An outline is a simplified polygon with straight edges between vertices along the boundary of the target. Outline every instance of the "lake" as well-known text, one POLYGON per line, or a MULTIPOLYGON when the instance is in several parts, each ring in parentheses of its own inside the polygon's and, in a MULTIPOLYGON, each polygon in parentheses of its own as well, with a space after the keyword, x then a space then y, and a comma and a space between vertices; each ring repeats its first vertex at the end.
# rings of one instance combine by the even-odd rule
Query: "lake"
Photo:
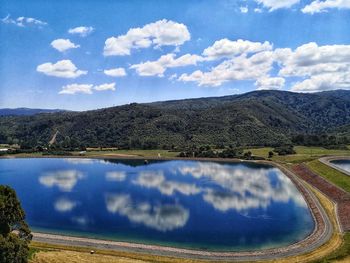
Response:
POLYGON ((209 162, 188 160, 150 161, 147 165, 141 160, 130 160, 58 158, 28 158, 24 159, 0 159, 0 184, 9 185, 16 190, 26 214, 26 219, 33 231, 133 242, 166 245, 181 247, 212 250, 229 250, 234 251, 260 249, 284 246, 303 239, 313 231, 314 221, 305 201, 290 179, 278 169, 268 165, 242 162, 238 163, 209 162))
POLYGON ((331 163, 346 171, 350 172, 350 160, 343 159, 341 160, 332 160, 331 163))

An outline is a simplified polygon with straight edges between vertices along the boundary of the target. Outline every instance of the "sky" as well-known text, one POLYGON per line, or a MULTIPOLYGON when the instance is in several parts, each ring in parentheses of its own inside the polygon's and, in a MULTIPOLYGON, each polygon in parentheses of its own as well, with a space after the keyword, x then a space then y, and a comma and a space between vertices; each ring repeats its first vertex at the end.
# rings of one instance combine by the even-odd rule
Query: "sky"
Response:
POLYGON ((147 102, 189 98, 231 95, 257 90, 272 89, 300 92, 314 92, 338 89, 350 89, 350 0, 174 0, 114 0, 59 0, 0 0, 0 108, 14 108, 19 107, 82 110, 102 108, 136 102, 147 102))

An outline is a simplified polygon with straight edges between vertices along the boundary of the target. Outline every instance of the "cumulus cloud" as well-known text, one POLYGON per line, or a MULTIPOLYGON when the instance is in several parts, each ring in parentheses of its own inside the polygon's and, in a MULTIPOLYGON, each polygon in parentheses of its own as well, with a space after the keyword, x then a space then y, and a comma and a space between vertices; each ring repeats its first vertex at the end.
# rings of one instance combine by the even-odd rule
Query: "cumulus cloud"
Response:
POLYGON ((94 30, 94 28, 90 26, 89 27, 85 26, 78 26, 80 27, 70 28, 68 31, 69 34, 76 34, 82 37, 85 37, 92 33, 94 30))
POLYGON ((115 89, 115 85, 117 84, 113 83, 106 83, 104 84, 99 85, 95 86, 94 85, 94 90, 101 91, 110 90, 114 91, 115 89))
POLYGON ((12 19, 9 14, 5 18, 1 19, 2 22, 6 24, 13 24, 20 27, 35 26, 43 26, 47 25, 47 23, 43 21, 34 18, 28 17, 19 17, 15 19, 12 19))
POLYGON ((104 74, 109 76, 116 77, 122 77, 127 75, 125 69, 121 67, 113 69, 110 69, 104 70, 104 74))
POLYGON ((273 52, 269 51, 263 51, 248 57, 246 53, 242 54, 241 56, 226 60, 221 63, 207 72, 203 72, 199 70, 197 70, 190 74, 182 74, 178 79, 179 81, 190 82, 196 82, 200 86, 218 86, 224 83, 229 81, 242 80, 253 80, 258 79, 267 75, 272 68, 273 58, 273 52))
POLYGON ((60 94, 68 94, 72 95, 80 93, 81 94, 92 94, 93 92, 93 90, 100 91, 112 90, 113 92, 115 89, 115 83, 107 83, 95 86, 91 84, 79 84, 73 83, 75 84, 71 84, 63 86, 62 89, 59 93, 60 94))
POLYGON ((37 66, 37 71, 49 76, 53 76, 63 78, 76 78, 82 75, 88 74, 87 73, 87 71, 82 70, 78 70, 76 66, 69 60, 62 60, 55 63, 55 64, 48 62, 37 66))
POLYGON ((243 13, 248 13, 248 11, 249 11, 247 6, 241 6, 240 8, 240 12, 243 13))
POLYGON ((285 79, 280 77, 263 77, 256 80, 255 85, 257 88, 257 90, 262 90, 279 89, 283 88, 283 87, 285 83, 285 79))
POLYGON ((350 86, 350 45, 330 45, 318 46, 316 43, 312 42, 303 45, 295 49, 294 51, 288 48, 275 50, 275 60, 279 63, 281 68, 279 72, 279 76, 296 77, 304 78, 304 80, 297 83, 292 87, 292 91, 300 91, 305 92, 310 91, 320 91, 334 89, 348 89, 350 86))
POLYGON ((190 34, 186 26, 186 25, 169 20, 163 19, 146 25, 141 28, 131 28, 125 35, 121 35, 116 37, 112 37, 108 38, 105 42, 104 51, 104 56, 119 56, 130 55, 131 50, 134 49, 147 48, 151 46, 157 47, 166 46, 179 46, 190 39, 190 34))
POLYGON ((64 170, 60 171, 50 172, 44 174, 44 175, 39 177, 39 182, 43 185, 47 187, 51 187, 56 186, 62 191, 69 192, 72 190, 79 180, 80 180, 84 177, 83 173, 77 170, 64 170))
POLYGON ((57 200, 54 205, 55 210, 59 212, 68 212, 72 210, 76 207, 77 204, 78 203, 67 198, 61 198, 57 200))
POLYGON ((187 223, 189 216, 189 211, 182 206, 177 204, 165 204, 154 206, 147 202, 136 203, 131 199, 130 195, 122 194, 108 194, 106 197, 106 202, 107 210, 111 213, 117 213, 128 218, 131 222, 138 223, 142 224, 153 229, 164 232, 169 231, 183 227, 187 223))
POLYGON ((225 38, 217 41, 211 46, 207 48, 203 51, 203 56, 205 56, 209 59, 228 58, 243 54, 256 53, 261 51, 265 51, 272 50, 272 45, 267 40, 263 43, 259 42, 253 42, 246 40, 239 39, 235 41, 230 40, 225 38))
POLYGON ((200 189, 193 184, 184 183, 175 181, 166 180, 166 179, 162 171, 141 171, 137 179, 133 181, 134 184, 142 186, 148 188, 154 188, 158 190, 163 194, 168 195, 172 195, 176 192, 186 195, 191 195, 200 193, 201 189, 200 189))
POLYGON ((285 8, 289 8, 294 5, 300 2, 300 0, 255 0, 258 4, 262 4, 264 7, 269 9, 269 11, 273 11, 277 9, 285 8))
POLYGON ((199 62, 205 60, 200 56, 196 55, 186 54, 180 57, 175 58, 176 55, 172 53, 165 55, 161 56, 158 60, 154 61, 149 61, 133 65, 129 68, 135 69, 139 76, 156 76, 163 77, 165 72, 167 68, 171 68, 180 67, 191 65, 195 65, 199 62))
POLYGON ((62 87, 62 90, 58 93, 61 94, 68 94, 73 95, 78 93, 85 94, 92 94, 92 89, 93 85, 91 84, 70 84, 62 87))
POLYGON ((350 9, 350 1, 348 0, 326 0, 322 1, 318 0, 316 0, 305 6, 301 11, 304 13, 313 14, 315 13, 326 12, 330 9, 350 9))
POLYGON ((81 45, 76 45, 73 43, 68 39, 57 39, 51 42, 51 46, 61 52, 63 52, 69 49, 75 48, 79 48, 80 46, 81 45))

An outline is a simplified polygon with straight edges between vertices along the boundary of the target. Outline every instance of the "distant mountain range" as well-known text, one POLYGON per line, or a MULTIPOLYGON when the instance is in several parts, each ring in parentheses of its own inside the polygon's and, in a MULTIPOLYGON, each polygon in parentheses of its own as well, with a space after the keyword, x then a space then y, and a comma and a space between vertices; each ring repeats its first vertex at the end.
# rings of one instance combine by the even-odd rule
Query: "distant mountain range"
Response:
POLYGON ((23 108, 0 108, 0 116, 20 116, 24 115, 26 116, 33 115, 41 113, 50 113, 61 112, 65 110, 55 109, 41 109, 23 108))
POLYGON ((293 135, 302 134, 340 133, 349 135, 350 121, 350 91, 337 90, 318 93, 296 93, 284 91, 256 91, 238 95, 219 97, 191 99, 140 104, 132 104, 97 110, 78 112, 60 112, 27 116, 6 116, 0 117, 0 144, 14 140, 32 145, 48 143, 57 130, 56 142, 67 145, 104 146, 114 146, 136 148, 156 148, 176 146, 212 144, 231 145, 272 145, 290 142, 293 135))

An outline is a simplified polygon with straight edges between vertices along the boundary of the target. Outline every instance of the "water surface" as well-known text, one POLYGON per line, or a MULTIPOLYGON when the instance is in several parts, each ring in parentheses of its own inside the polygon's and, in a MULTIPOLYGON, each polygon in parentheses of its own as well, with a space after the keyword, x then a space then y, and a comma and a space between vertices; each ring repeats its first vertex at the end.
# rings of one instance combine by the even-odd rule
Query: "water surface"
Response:
POLYGON ((277 247, 293 243, 304 238, 312 232, 315 224, 305 201, 292 182, 278 169, 267 165, 244 163, 224 163, 193 161, 153 161, 146 165, 137 160, 105 160, 50 158, 43 159, 0 159, 0 184, 10 185, 16 190, 27 216, 27 221, 34 230, 38 231, 125 241, 137 242, 214 250, 246 250, 277 247))
POLYGON ((342 160, 332 160, 331 163, 344 170, 350 172, 350 160, 346 160, 344 159, 342 160))

